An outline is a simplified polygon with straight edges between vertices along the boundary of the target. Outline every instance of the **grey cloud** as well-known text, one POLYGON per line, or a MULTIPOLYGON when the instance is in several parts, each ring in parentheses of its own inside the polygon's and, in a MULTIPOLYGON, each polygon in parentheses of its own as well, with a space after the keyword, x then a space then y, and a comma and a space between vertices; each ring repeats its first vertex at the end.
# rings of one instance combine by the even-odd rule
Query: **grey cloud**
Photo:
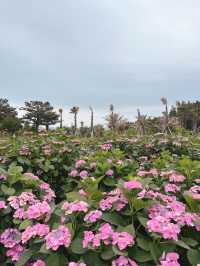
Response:
POLYGON ((199 0, 170 0, 166 1, 156 0, 64 0, 57 1, 49 0, 21 0, 15 1, 7 0, 0 3, 0 97, 8 97, 11 101, 21 104, 27 99, 47 99, 57 106, 79 104, 86 108, 90 103, 100 109, 112 102, 121 108, 125 110, 127 106, 144 106, 154 108, 158 103, 161 96, 167 96, 172 103, 179 99, 199 99, 200 69, 200 20, 199 16, 200 4, 199 0))

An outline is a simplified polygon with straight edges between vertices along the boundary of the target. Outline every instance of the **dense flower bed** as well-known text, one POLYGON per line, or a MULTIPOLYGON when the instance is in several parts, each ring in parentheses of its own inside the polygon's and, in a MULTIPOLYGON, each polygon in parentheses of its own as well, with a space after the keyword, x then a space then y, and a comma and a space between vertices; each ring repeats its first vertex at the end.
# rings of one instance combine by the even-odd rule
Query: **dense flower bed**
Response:
MULTIPOLYGON (((81 146, 80 150, 68 165, 66 169, 66 183, 69 189, 64 189, 62 195, 56 201, 56 194, 42 174, 36 171, 28 171, 19 166, 16 160, 4 163, 0 171, 0 265, 35 266, 56 265, 85 266, 137 266, 159 266, 200 265, 200 162, 189 154, 189 145, 183 137, 175 140, 157 137, 151 141, 146 142, 139 140, 118 140, 95 144, 95 148, 84 148, 85 144, 81 146), (185 156, 180 156, 180 151, 184 151, 185 156)), ((29 156, 27 148, 23 147, 19 150, 29 156)), ((45 148, 45 153, 50 153, 49 149, 45 148)))

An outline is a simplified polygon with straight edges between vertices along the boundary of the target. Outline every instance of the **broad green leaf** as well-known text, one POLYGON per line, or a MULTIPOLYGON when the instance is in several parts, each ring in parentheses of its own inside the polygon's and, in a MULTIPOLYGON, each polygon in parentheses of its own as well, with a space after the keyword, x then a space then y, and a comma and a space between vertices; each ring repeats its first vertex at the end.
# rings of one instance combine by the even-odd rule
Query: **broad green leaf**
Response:
POLYGON ((22 256, 21 256, 19 260, 15 265, 16 266, 24 266, 29 259, 31 258, 34 253, 34 251, 30 250, 26 251, 25 251, 22 256))
POLYGON ((191 249, 193 250, 188 250, 187 255, 187 257, 189 261, 191 264, 196 266, 199 262, 200 264, 200 251, 198 250, 197 250, 191 249))
POLYGON ((102 217, 102 221, 103 220, 110 223, 114 225, 119 225, 124 226, 126 222, 119 214, 115 212, 109 213, 108 212, 106 213, 107 212, 103 213, 102 217))

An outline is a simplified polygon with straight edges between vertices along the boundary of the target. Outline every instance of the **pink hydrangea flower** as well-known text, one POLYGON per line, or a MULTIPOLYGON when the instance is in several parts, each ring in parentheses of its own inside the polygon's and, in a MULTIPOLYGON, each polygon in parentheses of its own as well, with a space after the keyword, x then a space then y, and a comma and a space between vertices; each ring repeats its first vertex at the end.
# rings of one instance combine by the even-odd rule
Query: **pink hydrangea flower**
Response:
POLYGON ((5 181, 7 178, 5 175, 1 174, 0 175, 0 181, 5 181))
POLYGON ((79 263, 73 262, 69 262, 68 266, 86 266, 86 264, 82 262, 77 262, 79 263))
POLYGON ((172 182, 182 183, 185 179, 185 176, 175 173, 172 173, 169 177, 169 181, 172 182))
POLYGON ((135 180, 131 180, 131 181, 124 182, 124 188, 129 190, 136 189, 142 189, 142 185, 139 181, 135 180))
POLYGON ((84 178, 88 177, 88 172, 86 170, 82 170, 84 171, 81 171, 79 175, 80 175, 80 177, 84 179, 84 178))
POLYGON ((110 143, 106 143, 101 145, 101 149, 104 151, 108 151, 112 149, 112 144, 110 143))
POLYGON ((115 260, 112 261, 112 266, 138 266, 138 264, 134 261, 126 257, 122 256, 119 257, 115 260))
POLYGON ((13 248, 13 247, 21 242, 21 234, 17 229, 9 228, 5 230, 0 236, 0 243, 1 243, 7 248, 13 248))
POLYGON ((92 223, 97 221, 98 220, 102 217, 102 212, 98 210, 95 210, 90 212, 84 217, 84 221, 90 222, 92 223))
POLYGON ((88 207, 89 207, 88 203, 87 203, 83 201, 75 201, 71 203, 65 202, 64 203, 62 207, 62 210, 64 210, 66 215, 71 214, 75 212, 82 212, 86 213, 88 211, 88 207))
POLYGON ((36 260, 38 261, 34 262, 32 266, 46 266, 46 263, 45 262, 41 260, 36 260))
POLYGON ((94 237, 94 233, 91 231, 84 231, 84 238, 82 243, 83 247, 83 248, 87 248, 89 244, 93 241, 94 237))
POLYGON ((51 249, 55 251, 61 246, 69 247, 71 242, 71 234, 68 228, 62 225, 57 228, 59 229, 55 229, 50 232, 45 238, 46 242, 46 245, 47 249, 51 249))
POLYGON ((34 180, 39 180, 39 177, 33 174, 34 173, 26 172, 28 173, 24 173, 24 176, 28 177, 34 180))
POLYGON ((119 250, 123 250, 127 248, 128 246, 132 246, 134 244, 134 240, 133 236, 126 232, 122 232, 118 233, 119 232, 114 232, 112 235, 112 243, 113 245, 117 245, 119 249, 119 250))
POLYGON ((87 193, 82 189, 80 189, 79 192, 80 195, 83 196, 87 196, 87 193))
POLYGON ((125 197, 120 189, 115 189, 115 190, 110 192, 106 194, 106 198, 101 200, 99 204, 101 210, 106 211, 104 210, 109 210, 114 206, 117 211, 119 211, 121 210, 127 205, 128 201, 126 197, 125 197))
POLYGON ((168 193, 168 192, 175 193, 180 191, 180 187, 176 186, 178 185, 172 184, 166 184, 164 188, 165 192, 168 193))
POLYGON ((78 160, 75 165, 76 168, 80 168, 86 164, 87 163, 83 160, 78 160))
POLYGON ((7 250, 6 255, 8 257, 10 257, 13 262, 15 262, 19 260, 24 251, 24 247, 18 244, 13 247, 7 250))
POLYGON ((36 224, 32 226, 28 226, 22 234, 22 243, 26 243, 29 239, 34 238, 37 236, 41 237, 39 238, 46 236, 49 232, 49 227, 48 225, 37 223, 39 224, 36 224))
POLYGON ((45 201, 41 202, 39 202, 29 207, 27 211, 26 210, 26 214, 28 219, 40 219, 47 215, 49 215, 51 212, 51 208, 47 202, 45 201))
POLYGON ((165 254, 165 252, 162 256, 160 260, 160 265, 158 266, 180 266, 179 261, 178 263, 179 256, 178 254, 174 252, 172 252, 165 254))
POLYGON ((100 237, 102 240, 106 240, 110 238, 112 238, 113 232, 113 230, 110 224, 108 223, 104 223, 106 224, 102 224, 99 229, 100 237))
POLYGON ((76 170, 72 170, 69 175, 73 177, 76 177, 78 175, 78 171, 76 170))
POLYGON ((0 201, 0 211, 2 209, 6 209, 7 207, 5 203, 5 201, 0 201))
POLYGON ((112 169, 108 169, 110 170, 106 171, 105 175, 108 176, 113 176, 114 172, 112 169))

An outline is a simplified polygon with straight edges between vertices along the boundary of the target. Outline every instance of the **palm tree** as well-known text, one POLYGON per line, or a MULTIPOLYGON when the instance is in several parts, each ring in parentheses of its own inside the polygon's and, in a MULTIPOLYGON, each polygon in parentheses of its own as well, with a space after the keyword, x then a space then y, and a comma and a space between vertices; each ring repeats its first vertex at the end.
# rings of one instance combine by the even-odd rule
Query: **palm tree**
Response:
POLYGON ((74 116, 74 135, 78 134, 77 133, 77 115, 79 111, 80 108, 76 106, 72 107, 70 110, 70 114, 71 112, 74 116))
POLYGON ((167 98, 163 97, 161 99, 162 104, 165 106, 165 111, 163 112, 164 116, 164 132, 168 132, 172 133, 170 132, 169 123, 169 116, 168 107, 168 103, 167 98))
POLYGON ((91 114, 91 128, 90 126, 91 137, 95 136, 94 135, 94 115, 93 108, 91 106, 89 107, 91 114))
POLYGON ((112 130, 114 130, 115 125, 114 124, 114 106, 112 103, 110 106, 110 125, 112 130))
POLYGON ((138 113, 136 125, 137 125, 137 132, 138 130, 140 134, 143 135, 145 134, 145 130, 146 118, 148 116, 144 115, 141 115, 140 110, 141 109, 137 109, 137 115, 138 113))
POLYGON ((63 113, 63 109, 61 108, 59 109, 60 117, 60 128, 62 128, 62 124, 63 120, 62 117, 63 113))

